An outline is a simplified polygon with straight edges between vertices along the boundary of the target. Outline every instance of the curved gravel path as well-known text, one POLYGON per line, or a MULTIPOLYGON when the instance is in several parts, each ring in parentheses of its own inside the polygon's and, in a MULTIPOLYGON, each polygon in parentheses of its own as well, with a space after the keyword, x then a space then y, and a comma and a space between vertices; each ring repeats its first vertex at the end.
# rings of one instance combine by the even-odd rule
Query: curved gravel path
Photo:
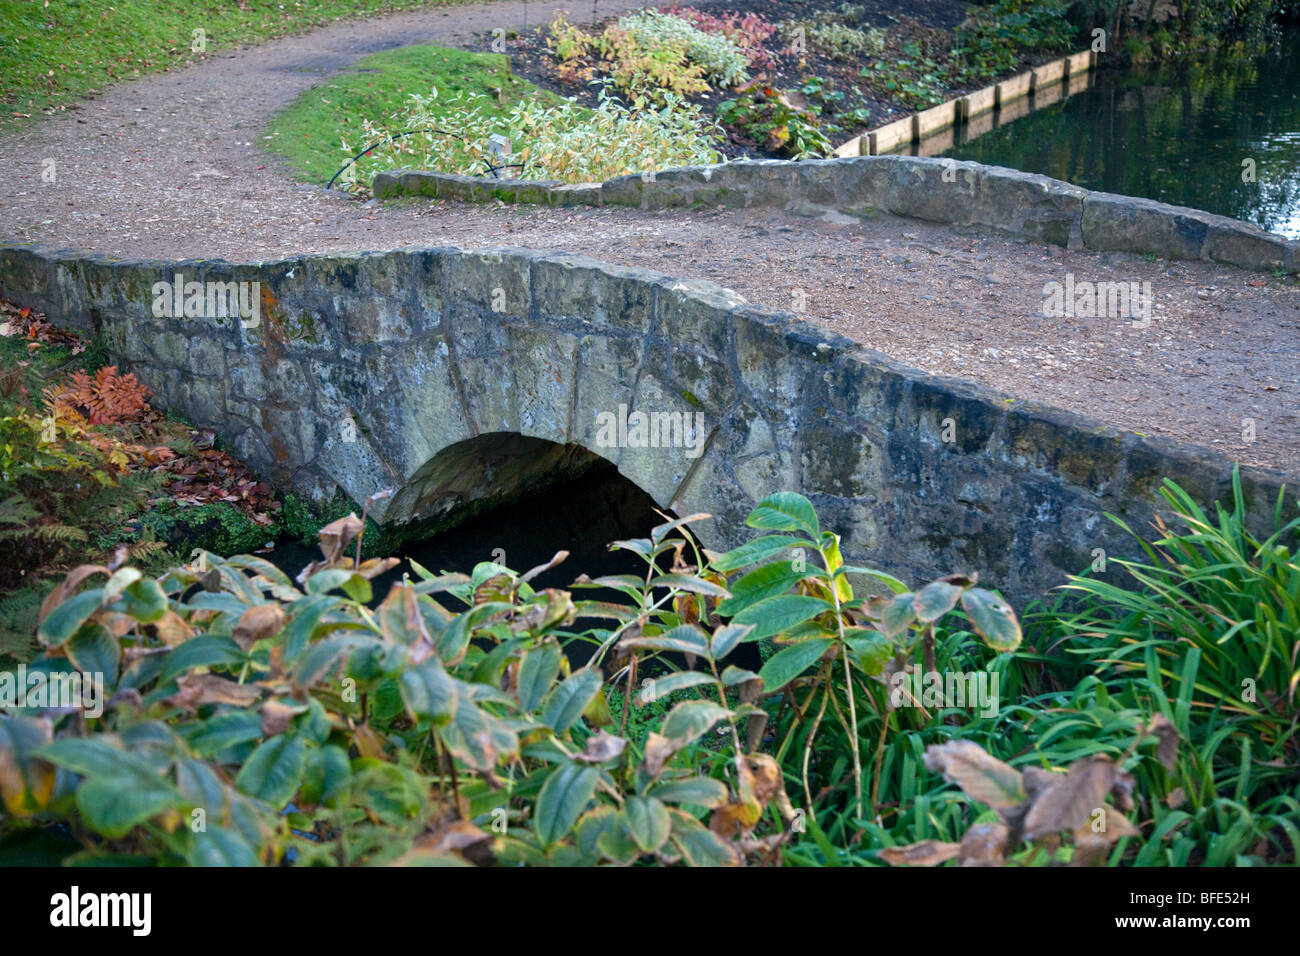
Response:
MULTIPOLYGON (((410 43, 480 46, 475 34, 548 21, 555 9, 572 9, 577 21, 592 19, 588 4, 502 3, 443 8, 340 24, 240 51, 221 53, 176 72, 130 82, 0 140, 5 212, 0 238, 58 244, 122 256, 265 258, 305 252, 418 245, 513 246, 558 249, 725 284, 759 305, 804 311, 807 316, 910 364, 1102 419, 1126 428, 1214 447, 1241 460, 1300 473, 1300 293, 1294 283, 1207 263, 1147 262, 1139 257, 1072 252, 888 217, 857 224, 835 224, 765 211, 651 212, 623 209, 556 210, 411 201, 377 205, 293 183, 283 166, 258 148, 264 124, 303 91, 368 53, 410 43), (1046 319, 1042 314, 1044 283, 1064 280, 1068 271, 1079 281, 1151 281, 1157 305, 1149 329, 1121 320, 1046 319), (40 180, 45 158, 56 161, 56 183, 40 180)), ((645 5, 644 0, 599 0, 600 17, 645 5)))

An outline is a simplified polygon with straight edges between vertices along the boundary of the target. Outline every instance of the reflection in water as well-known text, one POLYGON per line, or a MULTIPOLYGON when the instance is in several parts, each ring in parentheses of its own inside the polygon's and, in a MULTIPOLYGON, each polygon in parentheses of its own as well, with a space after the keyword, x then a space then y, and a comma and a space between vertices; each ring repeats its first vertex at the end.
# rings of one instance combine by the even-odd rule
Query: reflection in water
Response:
POLYGON ((1144 197, 1242 219, 1290 238, 1300 238, 1300 28, 1291 27, 1253 58, 1221 58, 1209 62, 1155 70, 1099 71, 1091 88, 976 138, 957 133, 958 140, 969 139, 942 155, 1044 174, 1087 188, 1144 197), (1242 180, 1253 166, 1255 182, 1242 180))
MULTIPOLYGON (((535 588, 567 588, 577 576, 644 572, 645 564, 628 550, 609 551, 611 541, 647 535, 650 529, 663 521, 649 496, 621 476, 612 465, 601 465, 580 477, 549 488, 537 495, 483 514, 431 537, 407 543, 399 557, 413 559, 435 573, 450 571, 470 573, 479 562, 495 561, 520 572, 547 563, 558 550, 570 551, 568 560, 531 581, 535 588)), ((268 557, 292 577, 310 562, 319 559, 319 551, 285 540, 268 557)), ((376 601, 386 594, 390 584, 411 571, 405 561, 398 568, 373 582, 376 601)), ((618 598, 618 592, 583 592, 581 597, 618 598)))

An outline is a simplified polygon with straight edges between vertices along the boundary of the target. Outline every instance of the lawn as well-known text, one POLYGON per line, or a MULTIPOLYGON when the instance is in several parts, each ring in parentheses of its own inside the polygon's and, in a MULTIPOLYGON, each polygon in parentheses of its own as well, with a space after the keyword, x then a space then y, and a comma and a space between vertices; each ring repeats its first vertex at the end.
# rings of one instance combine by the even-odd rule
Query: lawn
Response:
POLYGON ((558 105, 562 98, 511 74, 507 56, 427 46, 410 46, 374 54, 358 61, 344 73, 306 92, 269 126, 264 144, 274 153, 283 157, 294 172, 308 181, 324 185, 349 158, 366 146, 363 120, 384 121, 404 106, 411 93, 426 95, 436 88, 439 103, 448 103, 462 95, 473 98, 481 116, 489 122, 501 118, 519 104, 535 98, 558 105))
MULTIPOLYGON (((41 112, 66 108, 70 103, 111 84, 198 60, 210 53, 310 29, 331 21, 376 15, 432 5, 431 0, 318 0, 280 3, 275 0, 243 0, 238 4, 182 0, 32 0, 25 2, 0 4, 0 83, 0 128, 41 112), (194 30, 204 30, 205 50, 196 52, 194 30)), ((458 0, 438 0, 438 5, 450 5, 458 0)))

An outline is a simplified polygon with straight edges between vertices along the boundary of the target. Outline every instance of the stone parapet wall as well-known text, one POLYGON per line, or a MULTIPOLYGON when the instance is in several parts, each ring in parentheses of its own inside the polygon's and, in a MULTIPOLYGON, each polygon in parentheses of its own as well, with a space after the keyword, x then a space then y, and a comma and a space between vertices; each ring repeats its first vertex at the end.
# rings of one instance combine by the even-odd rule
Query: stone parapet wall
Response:
MULTIPOLYGON (((722 550, 750 538, 744 519, 757 500, 774 490, 800 490, 816 503, 825 527, 841 531, 846 556, 920 582, 940 573, 976 571, 1022 605, 1091 563, 1098 548, 1111 557, 1133 553, 1132 542, 1102 515, 1110 511, 1142 530, 1157 511, 1159 481, 1172 477, 1200 501, 1227 499, 1232 463, 1218 453, 1139 436, 965 383, 924 374, 794 316, 753 308, 725 288, 572 256, 525 250, 407 249, 389 252, 306 256, 261 263, 123 260, 34 246, 0 246, 0 296, 47 311, 51 320, 98 332, 115 361, 156 391, 160 404, 216 431, 228 448, 277 485, 323 501, 340 489, 357 502, 385 487, 397 491, 375 514, 384 523, 454 515, 486 497, 503 501, 528 492, 539 479, 534 458, 552 469, 580 471, 592 453, 608 460, 665 508, 715 515, 699 527, 706 544, 722 550), (237 319, 154 317, 152 285, 180 274, 184 281, 259 282, 260 315, 248 328, 237 319), (621 409, 680 416, 703 425, 695 449, 602 443, 600 417, 621 409), (513 446, 511 435, 555 443, 513 446)), ((1269 527, 1283 474, 1247 467, 1242 473, 1255 527, 1269 527)), ((1022 215, 1049 223, 1070 195, 1026 184, 1022 215)), ((771 166, 772 176, 795 175, 790 166, 771 166)), ((800 176, 835 166, 798 166, 800 176)))
POLYGON ((618 205, 652 209, 701 206, 776 207, 807 213, 830 211, 860 217, 884 213, 941 223, 976 226, 1070 248, 1152 254, 1165 258, 1213 260, 1251 270, 1300 272, 1300 244, 1241 221, 1148 200, 1087 190, 1049 177, 971 162, 906 156, 869 156, 807 161, 750 160, 714 165, 663 170, 651 176, 630 175, 599 184, 566 185, 522 180, 495 180, 411 169, 377 174, 372 185, 375 197, 423 196, 477 202, 495 200, 561 205, 618 205))

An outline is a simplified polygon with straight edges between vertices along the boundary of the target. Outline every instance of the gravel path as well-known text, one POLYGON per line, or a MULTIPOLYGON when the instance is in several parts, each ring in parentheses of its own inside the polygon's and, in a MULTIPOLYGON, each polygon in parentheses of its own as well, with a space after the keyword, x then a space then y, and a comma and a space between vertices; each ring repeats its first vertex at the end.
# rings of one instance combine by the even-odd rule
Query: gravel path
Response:
MULTIPOLYGON (((125 84, 0 141, 0 168, 6 169, 2 239, 45 242, 125 256, 260 258, 307 252, 417 245, 506 245, 558 249, 726 284, 757 304, 792 309, 910 364, 1102 419, 1129 429, 1212 446, 1243 461, 1300 472, 1300 290, 1260 275, 1204 263, 1147 262, 1139 257, 1071 252, 888 217, 845 226, 764 211, 652 212, 612 208, 573 211, 408 201, 378 206, 293 183, 281 165, 257 148, 264 124, 303 91, 367 53, 423 41, 472 46, 474 34, 524 24, 525 4, 501 3, 437 9, 333 26, 245 50, 220 54, 182 70, 125 84), (1064 280, 1069 272, 1079 281, 1151 281, 1156 303, 1151 325, 1142 330, 1123 319, 1044 318, 1044 283, 1064 280), (56 160, 56 183, 40 180, 44 159, 56 160), (1243 441, 1245 419, 1252 421, 1256 439, 1243 441)), ((526 20, 535 25, 567 6, 579 21, 592 19, 588 5, 530 3, 526 20)), ((642 6, 645 0, 599 0, 599 17, 642 6)))

